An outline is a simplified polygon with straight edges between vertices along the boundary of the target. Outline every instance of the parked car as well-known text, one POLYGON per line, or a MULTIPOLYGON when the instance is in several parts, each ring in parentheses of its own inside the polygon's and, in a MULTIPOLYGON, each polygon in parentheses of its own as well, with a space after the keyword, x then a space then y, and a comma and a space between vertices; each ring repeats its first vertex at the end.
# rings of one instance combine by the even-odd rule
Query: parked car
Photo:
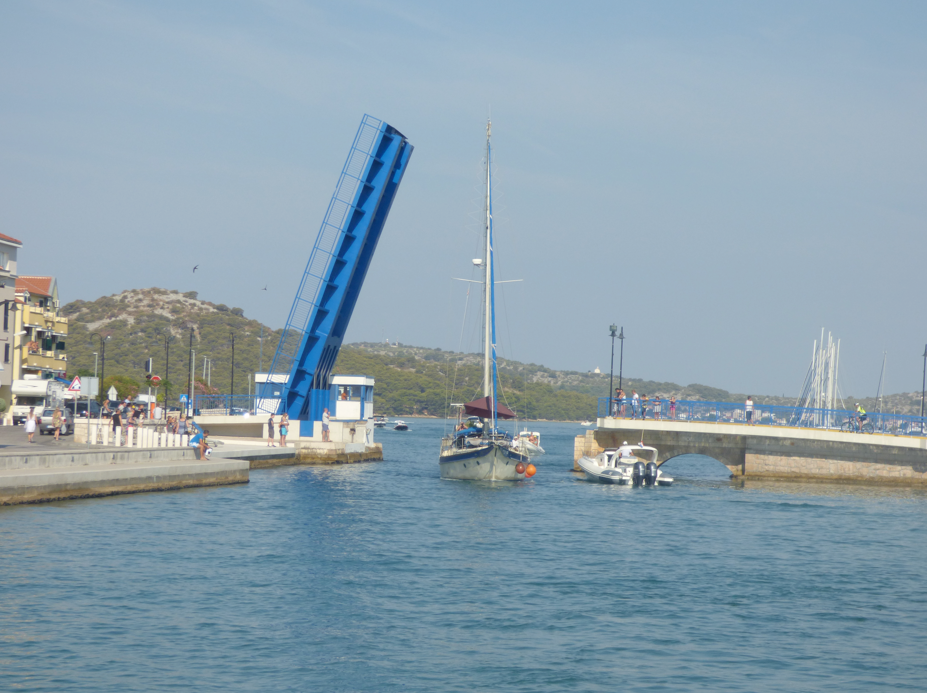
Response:
MULTIPOLYGON (((87 418, 88 404, 87 400, 68 400, 65 405, 68 410, 72 415, 72 418, 87 418)), ((91 417, 95 419, 100 417, 101 407, 98 402, 91 400, 89 404, 91 417)))
MULTIPOLYGON (((46 408, 43 412, 37 423, 37 427, 40 434, 50 433, 54 434, 53 418, 55 409, 46 408)), ((67 408, 62 408, 61 413, 61 426, 60 435, 66 435, 73 432, 74 420, 71 411, 67 408)))

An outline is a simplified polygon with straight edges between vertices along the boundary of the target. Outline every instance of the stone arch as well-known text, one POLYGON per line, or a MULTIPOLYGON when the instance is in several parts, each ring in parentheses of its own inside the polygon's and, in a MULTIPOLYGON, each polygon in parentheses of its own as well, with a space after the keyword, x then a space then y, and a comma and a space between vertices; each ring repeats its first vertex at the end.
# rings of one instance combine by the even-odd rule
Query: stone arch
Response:
MULTIPOLYGON (((697 433, 680 430, 647 430, 644 443, 658 449, 658 466, 668 460, 683 454, 701 454, 717 460, 728 468, 734 476, 738 476, 744 473, 746 453, 746 441, 743 435, 720 435, 697 433)), ((618 447, 626 440, 632 443, 627 431, 599 429, 594 432, 596 445, 601 449, 618 447)))

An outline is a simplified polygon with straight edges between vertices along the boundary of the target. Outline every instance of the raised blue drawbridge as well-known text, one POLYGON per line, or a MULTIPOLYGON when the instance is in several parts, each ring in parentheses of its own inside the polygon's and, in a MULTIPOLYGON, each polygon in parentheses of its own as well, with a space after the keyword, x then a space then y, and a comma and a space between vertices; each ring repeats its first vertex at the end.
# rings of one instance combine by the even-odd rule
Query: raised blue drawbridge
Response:
POLYGON ((285 380, 276 413, 288 413, 291 420, 311 422, 320 420, 330 397, 330 376, 384 225, 413 149, 404 135, 387 123, 365 114, 359 127, 313 248, 269 372, 276 383, 285 380))

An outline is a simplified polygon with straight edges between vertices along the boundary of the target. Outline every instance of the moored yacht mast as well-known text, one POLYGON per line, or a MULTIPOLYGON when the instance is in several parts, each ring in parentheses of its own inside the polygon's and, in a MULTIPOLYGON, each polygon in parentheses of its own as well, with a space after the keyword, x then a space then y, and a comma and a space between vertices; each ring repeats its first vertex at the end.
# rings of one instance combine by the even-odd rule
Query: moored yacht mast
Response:
POLYGON ((491 407, 491 425, 490 432, 496 429, 496 375, 495 352, 494 279, 493 254, 491 179, 491 121, 487 121, 486 164, 485 233, 484 318, 484 397, 490 397, 491 407))

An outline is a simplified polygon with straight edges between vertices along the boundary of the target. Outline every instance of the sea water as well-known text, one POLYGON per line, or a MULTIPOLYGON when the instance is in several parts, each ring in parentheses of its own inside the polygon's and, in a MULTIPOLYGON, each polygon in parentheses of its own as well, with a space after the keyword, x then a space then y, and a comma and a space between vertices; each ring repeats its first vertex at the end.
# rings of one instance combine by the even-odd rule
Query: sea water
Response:
POLYGON ((586 430, 575 424, 533 424, 549 454, 540 458, 536 477, 516 484, 441 481, 437 460, 443 421, 412 419, 410 431, 376 430, 384 449, 384 462, 332 467, 295 467, 253 471, 248 485, 0 508, 0 690, 45 691, 818 691, 925 690, 927 639, 927 495, 919 491, 866 486, 732 482, 722 465, 706 458, 679 457, 663 468, 677 478, 672 488, 640 489, 590 484, 571 471, 573 438, 586 430))

